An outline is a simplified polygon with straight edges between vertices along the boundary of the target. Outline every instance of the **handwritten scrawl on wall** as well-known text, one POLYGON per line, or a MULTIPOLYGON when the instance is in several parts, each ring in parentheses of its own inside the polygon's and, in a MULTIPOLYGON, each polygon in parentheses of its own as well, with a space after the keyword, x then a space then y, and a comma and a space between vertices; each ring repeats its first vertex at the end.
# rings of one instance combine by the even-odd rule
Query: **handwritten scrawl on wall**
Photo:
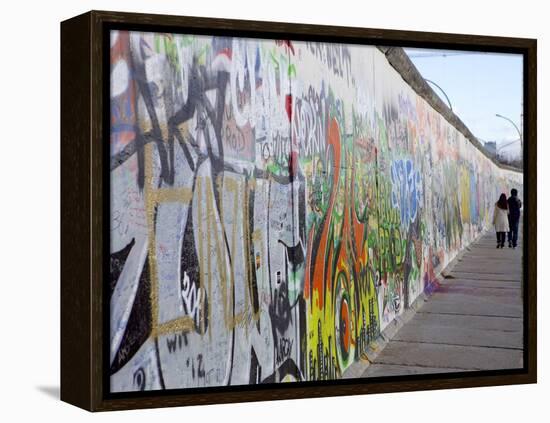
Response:
POLYGON ((491 209, 499 193, 522 184, 522 175, 496 167, 406 84, 376 47, 333 44, 115 31, 111 32, 111 120, 110 155, 111 183, 110 320, 110 380, 112 392, 335 379, 360 358, 389 322, 406 310, 421 292, 434 290, 437 272, 489 224, 491 209))

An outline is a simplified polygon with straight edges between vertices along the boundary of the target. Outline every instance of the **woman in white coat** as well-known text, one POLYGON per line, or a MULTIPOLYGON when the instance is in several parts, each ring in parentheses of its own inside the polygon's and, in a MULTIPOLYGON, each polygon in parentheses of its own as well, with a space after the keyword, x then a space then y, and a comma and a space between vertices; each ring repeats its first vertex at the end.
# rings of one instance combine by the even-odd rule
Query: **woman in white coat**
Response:
POLYGON ((497 248, 503 248, 504 246, 506 234, 509 230, 509 225, 508 216, 509 212, 507 199, 505 194, 503 192, 495 205, 493 220, 497 236, 497 248))

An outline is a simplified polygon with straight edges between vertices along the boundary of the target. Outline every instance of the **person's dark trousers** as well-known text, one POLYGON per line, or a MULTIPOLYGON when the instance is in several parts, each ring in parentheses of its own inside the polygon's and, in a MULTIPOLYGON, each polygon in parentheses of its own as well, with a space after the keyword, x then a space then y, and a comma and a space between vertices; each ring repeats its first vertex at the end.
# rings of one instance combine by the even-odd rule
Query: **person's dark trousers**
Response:
POLYGON ((510 246, 516 247, 517 245, 518 235, 519 219, 513 219, 509 218, 509 224, 510 230, 508 233, 508 242, 510 246))
POLYGON ((506 239, 506 232, 497 232, 497 247, 503 247, 506 239))

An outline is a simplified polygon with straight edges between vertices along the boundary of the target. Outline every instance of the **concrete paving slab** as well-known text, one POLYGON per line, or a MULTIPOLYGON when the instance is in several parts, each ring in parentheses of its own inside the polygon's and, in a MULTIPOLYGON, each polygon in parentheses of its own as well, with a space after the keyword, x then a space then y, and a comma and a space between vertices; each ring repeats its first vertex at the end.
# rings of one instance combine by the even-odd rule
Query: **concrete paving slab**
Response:
POLYGON ((523 313, 523 306, 520 304, 503 304, 480 299, 473 298, 469 301, 456 301, 452 298, 446 299, 440 298, 436 301, 427 302, 421 311, 424 312, 467 315, 486 316, 521 317, 523 313))
POLYGON ((492 260, 499 263, 505 262, 516 261, 515 259, 517 251, 512 249, 508 250, 498 250, 494 251, 486 249, 478 248, 473 248, 461 257, 458 261, 464 261, 465 257, 471 261, 485 261, 490 258, 492 260))
POLYGON ((438 298, 446 299, 451 296, 459 301, 468 301, 469 299, 464 297, 473 297, 476 299, 502 303, 505 304, 522 304, 521 291, 520 287, 518 286, 514 289, 498 289, 452 283, 440 286, 436 294, 438 298))
POLYGON ((409 366, 417 366, 451 368, 457 368, 477 370, 515 369, 523 367, 523 351, 515 349, 491 348, 472 346, 463 346, 400 341, 392 340, 378 357, 375 364, 395 364, 409 366))
MULTIPOLYGON (((432 300, 427 302, 426 306, 435 301, 451 301, 461 305, 464 304, 478 304, 511 305, 522 305, 521 295, 517 295, 517 291, 509 290, 494 290, 496 291, 494 295, 477 295, 474 293, 464 292, 460 292, 461 288, 450 285, 441 287, 443 291, 438 291, 433 295, 432 300)), ((471 291, 476 291, 474 287, 471 291)), ((478 289, 477 291, 482 291, 482 289, 478 289)))
POLYGON ((472 279, 473 278, 481 280, 485 280, 498 281, 500 280, 505 281, 518 281, 518 276, 513 274, 504 274, 486 273, 463 271, 458 272, 453 270, 450 273, 451 276, 458 279, 468 278, 472 279))
POLYGON ((395 341, 420 342, 438 344, 447 344, 473 346, 488 347, 513 348, 521 350, 523 346, 522 331, 511 332, 506 326, 501 330, 474 329, 467 327, 458 328, 456 327, 442 326, 436 323, 428 324, 420 324, 416 322, 414 325, 408 325, 402 328, 394 338, 395 341))
POLYGON ((468 369, 448 368, 426 367, 408 366, 385 364, 371 364, 362 376, 363 377, 373 377, 396 376, 422 374, 429 374, 452 373, 468 371, 468 369))
POLYGON ((516 265, 508 263, 500 265, 492 265, 485 262, 481 262, 473 264, 471 263, 459 263, 453 268, 453 272, 461 272, 483 274, 495 274, 499 275, 506 274, 510 274, 516 276, 520 276, 521 269, 518 270, 516 265))
POLYGON ((387 345, 388 341, 382 337, 378 337, 375 341, 371 342, 364 353, 364 358, 369 362, 374 362, 378 356, 384 349, 387 345))
POLYGON ((429 325, 436 325, 440 327, 445 327, 451 329, 460 329, 467 328, 481 330, 497 330, 505 332, 521 332, 523 329, 523 319, 514 317, 479 316, 449 314, 427 313, 420 311, 415 318, 415 324, 420 326, 429 325))
POLYGON ((345 370, 342 376, 342 379, 351 379, 363 377, 363 375, 366 371, 366 369, 370 366, 368 360, 361 359, 353 363, 345 370))
POLYGON ((504 281, 482 280, 468 279, 462 278, 460 279, 444 279, 441 281, 441 285, 461 286, 468 287, 490 288, 497 289, 512 289, 521 290, 521 283, 517 281, 504 281))
POLYGON ((460 267, 477 268, 486 273, 500 273, 504 270, 514 272, 521 273, 521 268, 518 268, 517 263, 515 262, 504 261, 492 259, 482 260, 471 260, 467 259, 459 262, 456 264, 455 269, 460 267))
POLYGON ((475 247, 470 250, 462 257, 462 261, 466 257, 468 257, 468 260, 481 261, 489 259, 494 260, 499 263, 505 262, 516 261, 516 257, 520 249, 508 249, 484 248, 475 247))
POLYGON ((481 264, 475 266, 466 264, 462 265, 458 265, 453 268, 452 272, 462 273, 479 274, 486 274, 497 275, 508 274, 516 279, 521 280, 522 273, 521 264, 519 263, 515 266, 501 266, 497 269, 497 265, 493 264, 485 263, 481 264))
POLYGON ((394 338, 398 331, 400 330, 404 323, 400 315, 398 317, 391 321, 384 329, 381 333, 381 336, 386 342, 394 338))

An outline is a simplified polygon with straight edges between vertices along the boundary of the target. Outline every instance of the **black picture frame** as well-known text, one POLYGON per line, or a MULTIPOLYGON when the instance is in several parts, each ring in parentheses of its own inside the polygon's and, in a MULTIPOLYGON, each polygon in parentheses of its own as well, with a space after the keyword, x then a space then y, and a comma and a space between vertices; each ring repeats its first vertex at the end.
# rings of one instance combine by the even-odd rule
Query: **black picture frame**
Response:
MULTIPOLYGON (((537 375, 536 302, 536 109, 537 105, 536 72, 537 40, 514 38, 282 23, 98 11, 91 11, 61 23, 61 399, 87 410, 96 411, 301 398, 534 383, 537 375), (105 145, 109 135, 109 57, 108 32, 113 29, 216 35, 374 45, 387 48, 396 46, 479 51, 522 54, 524 59, 524 158, 524 259, 523 293, 524 297, 524 369, 428 375, 403 376, 363 379, 343 379, 337 381, 199 388, 171 391, 153 391, 110 394, 106 375, 106 335, 109 331, 105 276, 109 270, 109 152, 105 145)), ((475 143, 475 138, 456 116, 447 110, 435 93, 410 69, 404 57, 388 50, 387 58, 394 67, 399 68, 404 79, 453 125, 475 143)))

